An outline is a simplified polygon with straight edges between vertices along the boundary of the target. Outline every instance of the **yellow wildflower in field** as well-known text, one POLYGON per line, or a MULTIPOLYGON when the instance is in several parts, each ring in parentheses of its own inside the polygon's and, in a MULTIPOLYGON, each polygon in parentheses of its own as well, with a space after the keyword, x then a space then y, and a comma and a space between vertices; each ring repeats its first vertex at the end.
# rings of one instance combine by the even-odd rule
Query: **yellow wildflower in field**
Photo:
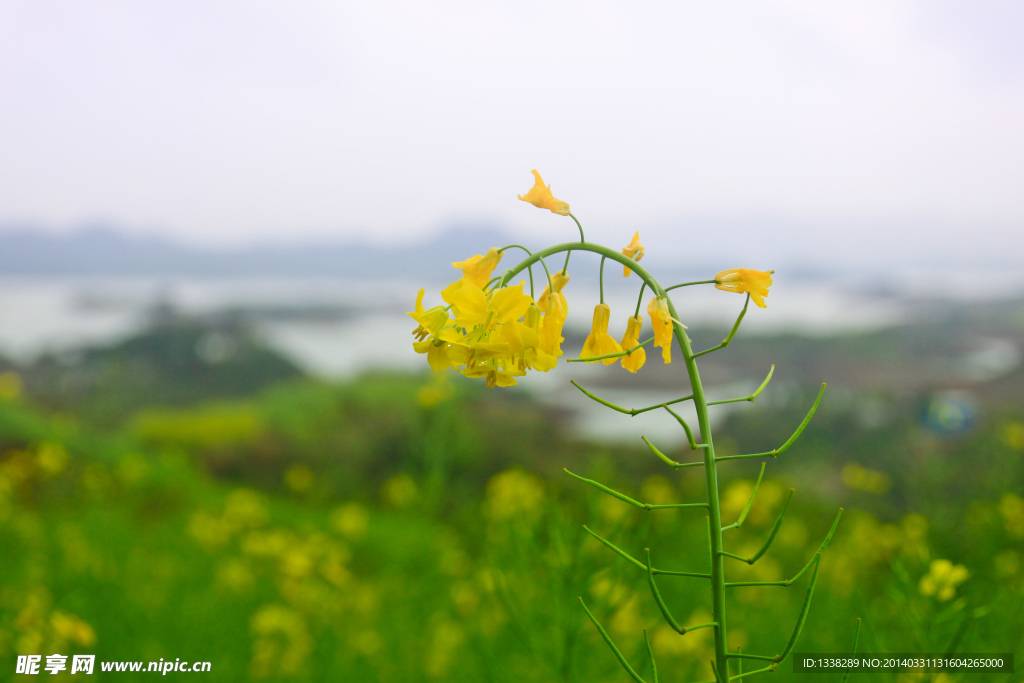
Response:
MULTIPOLYGON (((634 235, 631 241, 627 246, 623 248, 621 253, 637 262, 644 256, 645 251, 643 246, 639 240, 639 232, 637 231, 634 235)), ((632 271, 628 265, 624 265, 624 277, 628 277, 632 271)))
POLYGON ((1002 497, 998 505, 999 512, 1003 519, 1006 530, 1014 538, 1024 538, 1024 499, 1013 493, 1007 491, 1002 497))
POLYGON ((330 519, 334 529, 350 540, 360 540, 365 537, 369 524, 369 511, 362 505, 355 502, 349 502, 335 509, 332 513, 330 519))
MULTIPOLYGON (((608 354, 621 352, 622 348, 607 332, 610 316, 610 307, 603 302, 595 307, 591 332, 586 339, 581 352, 581 358, 585 359, 608 354)), ((607 358, 599 362, 607 365, 615 363, 619 358, 607 358)), ((597 361, 585 361, 589 363, 597 361)))
POLYGON ((648 308, 655 337, 654 346, 662 348, 663 360, 666 364, 671 363, 671 346, 673 339, 673 329, 672 325, 673 319, 669 311, 667 298, 655 296, 650 302, 648 308))
POLYGON ((539 208, 548 209, 560 215, 569 215, 569 204, 554 197, 549 186, 545 185, 538 171, 535 168, 532 172, 535 178, 535 185, 524 195, 518 195, 519 199, 530 203, 539 208))
POLYGON ((493 521, 503 521, 516 519, 529 521, 540 515, 543 509, 545 494, 542 481, 534 475, 518 469, 511 469, 496 474, 488 482, 486 488, 486 496, 483 507, 486 516, 493 521))
POLYGON ((891 479, 888 474, 866 468, 853 461, 845 463, 841 475, 844 484, 851 488, 875 495, 882 495, 888 492, 891 487, 891 479))
POLYGON ((85 647, 92 647, 96 641, 96 635, 94 629, 86 622, 76 615, 58 611, 54 611, 51 615, 50 619, 54 637, 61 642, 72 643, 85 647))
POLYGON ((957 586, 965 581, 969 575, 968 570, 962 565, 954 565, 949 560, 939 559, 931 562, 929 572, 919 581, 919 592, 925 596, 934 596, 940 601, 947 601, 955 595, 957 586))
MULTIPOLYGON (((627 350, 639 344, 639 336, 642 325, 642 317, 638 315, 627 320, 627 328, 621 342, 622 350, 627 350)), ((644 365, 646 358, 645 350, 641 347, 621 359, 622 367, 631 372, 635 373, 644 365)))
POLYGON ((766 272, 748 269, 739 268, 721 271, 715 276, 716 288, 725 291, 740 293, 748 293, 758 307, 766 308, 763 298, 769 295, 768 289, 772 284, 771 276, 774 271, 766 272))

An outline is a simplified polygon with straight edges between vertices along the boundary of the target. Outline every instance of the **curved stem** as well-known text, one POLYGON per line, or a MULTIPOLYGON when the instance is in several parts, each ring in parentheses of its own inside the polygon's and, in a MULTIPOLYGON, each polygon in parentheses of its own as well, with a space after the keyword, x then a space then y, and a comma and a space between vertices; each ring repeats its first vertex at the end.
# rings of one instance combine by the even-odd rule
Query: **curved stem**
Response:
MULTIPOLYGON (((581 225, 577 218, 571 213, 569 215, 574 221, 576 223, 580 233, 580 239, 581 243, 585 241, 584 233, 581 225)), ((567 270, 569 262, 571 251, 567 251, 564 265, 563 269, 563 273, 568 274, 567 270)))
POLYGON ((639 314, 644 292, 646 287, 646 281, 642 285, 640 292, 638 296, 637 304, 635 313, 633 317, 637 317, 639 314))
POLYGON ((604 304, 604 283, 603 276, 606 257, 602 257, 600 264, 599 271, 599 292, 600 298, 599 303, 604 304))
POLYGON ((713 280, 698 281, 683 283, 674 285, 669 287, 665 289, 666 292, 675 289, 688 286, 703 284, 713 284, 717 282, 716 280, 712 279, 713 280))
MULTIPOLYGON (((543 258, 539 258, 540 262, 546 273, 548 283, 549 291, 554 292, 554 289, 550 272, 543 258)), ((511 244, 498 250, 502 252, 506 249, 513 248, 518 248, 524 250, 530 257, 534 256, 532 252, 524 246, 516 244, 511 244)), ((530 276, 531 298, 534 298, 534 285, 533 281, 532 268, 527 268, 530 276)), ((502 279, 501 287, 507 284, 507 280, 502 279)))
POLYGON ((695 354, 695 358, 718 350, 727 347, 735 336, 742 321, 747 311, 750 300, 749 292, 742 309, 739 315, 727 337, 720 343, 720 344, 695 354))

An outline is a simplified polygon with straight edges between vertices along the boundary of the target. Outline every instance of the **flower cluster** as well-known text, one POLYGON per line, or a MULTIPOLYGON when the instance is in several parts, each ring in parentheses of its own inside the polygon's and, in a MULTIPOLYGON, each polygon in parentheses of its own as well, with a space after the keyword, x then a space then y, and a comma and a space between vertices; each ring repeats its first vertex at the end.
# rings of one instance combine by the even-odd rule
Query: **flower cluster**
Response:
POLYGON ((419 291, 414 312, 408 314, 416 320, 414 350, 427 355, 428 362, 434 370, 457 369, 467 377, 485 379, 488 387, 516 385, 516 378, 533 369, 545 372, 553 368, 561 354, 562 331, 568 312, 568 305, 561 291, 570 278, 562 272, 555 274, 537 301, 523 291, 523 283, 501 287, 491 287, 491 274, 503 256, 500 250, 492 248, 486 253, 452 265, 462 270, 462 277, 441 291, 441 297, 449 305, 423 309, 424 289, 419 291))
MULTIPOLYGON (((463 275, 440 292, 446 306, 423 307, 424 289, 419 290, 412 316, 416 322, 414 350, 427 356, 429 366, 438 371, 454 368, 467 377, 484 378, 488 387, 516 385, 516 378, 531 369, 545 372, 553 368, 561 354, 562 331, 569 310, 562 290, 570 279, 564 270, 548 276, 548 285, 537 300, 523 291, 523 283, 512 286, 491 277, 504 252, 492 247, 488 252, 453 264, 463 275)), ((603 283, 602 300, 595 308, 591 330, 583 346, 579 360, 610 365, 620 361, 624 369, 635 373, 646 363, 646 353, 639 339, 644 320, 638 312, 627 320, 625 333, 619 343, 608 332, 611 310, 603 300, 603 283)), ((771 273, 740 268, 719 272, 712 281, 718 289, 747 294, 762 308, 771 283, 771 273)), ((662 291, 651 299, 647 309, 653 331, 654 346, 662 349, 663 362, 671 364, 671 348, 679 321, 672 317, 669 299, 662 291)), ((534 186, 519 199, 557 214, 572 217, 568 203, 556 198, 537 170, 533 170, 534 186)), ((628 277, 646 252, 637 231, 620 253, 630 261, 623 264, 623 276, 628 277)), ((641 270, 647 287, 649 277, 641 270)))

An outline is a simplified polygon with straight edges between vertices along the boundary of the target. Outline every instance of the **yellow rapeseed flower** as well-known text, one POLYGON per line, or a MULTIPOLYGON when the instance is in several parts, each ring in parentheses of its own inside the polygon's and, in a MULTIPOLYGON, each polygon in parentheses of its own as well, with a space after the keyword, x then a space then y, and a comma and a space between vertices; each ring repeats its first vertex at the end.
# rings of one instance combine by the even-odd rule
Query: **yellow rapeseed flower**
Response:
POLYGON ((460 371, 465 376, 471 378, 484 378, 487 388, 514 386, 518 383, 514 377, 525 375, 525 370, 521 370, 506 359, 496 358, 477 363, 460 371))
MULTIPOLYGON (((627 246, 623 248, 621 253, 637 262, 644 256, 645 250, 639 239, 639 232, 637 231, 634 235, 631 241, 627 246)), ((624 265, 624 277, 628 277, 632 271, 628 265, 624 265)))
MULTIPOLYGON (((627 320, 627 328, 622 340, 621 345, 623 350, 629 349, 639 344, 639 336, 642 325, 642 317, 638 315, 627 320)), ((646 355, 645 351, 642 347, 621 358, 622 367, 633 373, 637 372, 644 364, 646 359, 646 355)))
MULTIPOLYGON (((610 307, 603 302, 595 307, 591 332, 586 339, 581 352, 581 358, 587 358, 621 352, 622 348, 607 332, 610 316, 610 307)), ((619 358, 607 358, 599 362, 607 365, 615 363, 619 358)), ((598 361, 587 361, 588 363, 598 361)))
POLYGON ((671 347, 673 339, 673 319, 669 311, 667 298, 655 296, 649 303, 648 310, 651 320, 655 338, 654 346, 662 348, 663 361, 667 364, 671 363, 671 347))
POLYGON ((763 298, 769 295, 768 289, 772 284, 772 275, 774 271, 765 272, 748 269, 739 268, 721 271, 715 276, 716 288, 725 291, 740 293, 748 293, 758 307, 766 308, 763 298))
POLYGON ((538 171, 535 168, 532 172, 535 178, 535 185, 524 195, 518 195, 519 199, 530 203, 539 208, 548 209, 555 213, 562 215, 570 215, 569 204, 554 197, 549 186, 545 185, 538 171))
POLYGON ((428 310, 423 307, 423 299, 425 291, 422 287, 418 292, 414 312, 406 313, 418 323, 418 327, 412 332, 419 342, 430 336, 435 336, 441 328, 448 320, 448 314, 443 306, 436 306, 428 310))
POLYGON ((485 255, 476 255, 462 262, 453 262, 451 266, 462 270, 465 279, 481 289, 490 281, 491 275, 503 256, 503 252, 499 251, 496 247, 491 247, 485 255))
POLYGON ((957 586, 965 581, 969 575, 968 570, 962 565, 954 565, 949 560, 939 559, 931 562, 928 574, 922 577, 919 583, 919 592, 925 596, 935 596, 940 601, 947 601, 955 595, 957 586))

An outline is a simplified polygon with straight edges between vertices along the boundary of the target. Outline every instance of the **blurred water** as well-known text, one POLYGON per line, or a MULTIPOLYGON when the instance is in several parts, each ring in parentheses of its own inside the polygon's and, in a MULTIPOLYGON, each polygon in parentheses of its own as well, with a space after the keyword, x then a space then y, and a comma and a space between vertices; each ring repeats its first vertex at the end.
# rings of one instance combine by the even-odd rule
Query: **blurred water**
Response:
MULTIPOLYGON (((26 278, 0 276, 0 356, 27 363, 45 352, 63 352, 83 346, 113 344, 147 327, 157 314, 170 312, 214 321, 228 314, 243 316, 263 340, 311 374, 329 378, 345 378, 370 369, 421 370, 427 366, 411 347, 413 323, 407 316, 420 285, 400 279, 373 282, 312 278, 269 279, 125 278, 26 278)), ((765 311, 751 305, 742 326, 742 335, 771 335, 785 332, 819 336, 907 323, 919 310, 911 297, 895 297, 892 292, 928 293, 909 282, 881 289, 837 280, 826 282, 777 276, 765 311)), ((582 396, 569 383, 569 378, 591 379, 601 395, 629 409, 678 397, 658 394, 649 388, 601 388, 601 368, 577 365, 572 370, 533 375, 516 390, 529 392, 551 405, 572 406, 575 429, 595 439, 616 439, 646 433, 651 439, 680 438, 678 425, 656 412, 634 418, 614 415, 582 396)), ((702 286, 678 290, 672 294, 684 323, 691 325, 730 325, 742 306, 743 297, 702 286)), ((636 279, 608 278, 605 296, 613 311, 613 336, 637 307, 636 279)), ((585 335, 596 299, 595 288, 573 283, 569 284, 570 328, 585 335)), ((744 395, 757 386, 763 377, 749 377, 730 387, 711 387, 716 395, 744 395)), ((426 307, 440 303, 441 284, 427 286, 426 307)), ((994 290, 978 288, 972 296, 981 297, 994 290)), ((728 413, 730 406, 715 411, 716 419, 728 413)), ((646 319, 647 292, 640 308, 646 319)))
MULTIPOLYGON (((73 278, 0 277, 0 355, 26 363, 45 352, 58 352, 87 345, 114 343, 144 328, 159 310, 172 310, 181 315, 210 317, 238 310, 254 322, 267 341, 314 373, 334 377, 351 374, 369 366, 402 367, 419 364, 407 343, 411 321, 403 313, 411 309, 419 284, 399 280, 371 282, 328 279, 198 279, 77 277, 73 278)), ((882 327, 906 320, 906 303, 891 297, 845 291, 843 287, 781 281, 773 288, 769 310, 757 311, 752 304, 744 323, 745 334, 769 334, 785 331, 818 334, 882 327)), ((729 323, 737 316, 743 298, 704 287, 678 291, 673 295, 682 318, 687 324, 729 323)), ((609 283, 606 300, 624 319, 636 308, 636 281, 609 283), (630 285, 631 293, 614 288, 630 285)), ((577 329, 588 329, 596 291, 568 292, 572 314, 568 325, 577 329)), ((426 306, 440 303, 439 284, 427 287, 426 306)), ((645 313, 648 293, 640 309, 645 313)))

